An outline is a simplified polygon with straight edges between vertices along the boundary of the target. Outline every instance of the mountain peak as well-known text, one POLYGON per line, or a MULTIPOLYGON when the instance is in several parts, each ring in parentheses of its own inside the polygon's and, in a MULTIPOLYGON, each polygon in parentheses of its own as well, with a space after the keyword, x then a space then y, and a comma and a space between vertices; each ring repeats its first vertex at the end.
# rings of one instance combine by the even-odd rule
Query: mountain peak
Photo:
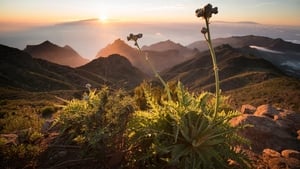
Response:
POLYGON ((41 44, 45 45, 55 45, 53 43, 48 40, 45 41, 40 44, 43 45, 41 44))
POLYGON ((176 43, 172 41, 170 39, 156 43, 153 44, 148 46, 143 46, 142 49, 143 50, 161 51, 172 50, 181 50, 185 47, 179 43, 176 43))
POLYGON ((73 49, 69 46, 67 45, 63 47, 61 47, 47 40, 37 45, 27 45, 24 51, 28 53, 34 57, 49 61, 55 63, 63 65, 67 65, 72 67, 76 67, 84 64, 88 62, 88 60, 83 58, 73 49))
POLYGON ((81 69, 94 73, 103 77, 106 79, 110 79, 115 84, 120 85, 124 85, 127 87, 131 88, 137 85, 146 77, 144 73, 143 73, 138 69, 132 65, 130 61, 126 58, 125 57, 118 54, 113 54, 106 57, 99 57, 82 66, 78 68, 81 69))
POLYGON ((109 44, 104 48, 99 51, 96 56, 97 57, 106 57, 112 54, 117 53, 123 56, 127 56, 127 51, 134 52, 135 50, 135 49, 131 47, 126 43, 124 42, 126 41, 122 40, 119 38, 120 39, 116 39, 113 43, 109 44))

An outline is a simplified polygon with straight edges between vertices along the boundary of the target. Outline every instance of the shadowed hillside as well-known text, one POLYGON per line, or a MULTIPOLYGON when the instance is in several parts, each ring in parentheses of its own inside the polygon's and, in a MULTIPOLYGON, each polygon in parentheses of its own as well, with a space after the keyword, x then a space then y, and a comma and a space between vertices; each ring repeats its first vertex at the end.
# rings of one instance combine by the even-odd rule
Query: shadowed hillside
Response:
MULTIPOLYGON (((300 44, 296 44, 289 42, 284 41, 281 39, 274 39, 266 37, 260 36, 249 35, 247 36, 235 36, 227 38, 218 38, 213 40, 213 44, 215 47, 219 46, 223 44, 228 44, 235 48, 239 48, 246 47, 253 45, 267 48, 273 50, 277 50, 286 52, 289 51, 300 52, 300 44)), ((206 41, 196 41, 187 46, 192 49, 196 48, 201 51, 203 51, 207 50, 207 45, 206 41)))
MULTIPOLYGON (((270 62, 262 58, 239 49, 235 49, 228 45, 221 45, 215 49, 217 56, 220 80, 220 86, 223 92, 232 96, 232 103, 237 109, 243 104, 251 103, 249 104, 258 105, 268 103, 281 106, 279 107, 288 107, 294 110, 298 110, 300 109, 297 105, 299 101, 300 91, 299 89, 300 81, 296 79, 287 76, 279 69, 270 62)), ((181 80, 190 90, 199 91, 206 90, 214 92, 214 76, 211 61, 211 57, 208 51, 199 54, 194 58, 181 64, 177 65, 172 68, 167 70, 162 73, 164 79, 169 80, 181 80)))
POLYGON ((84 70, 90 72, 91 72, 96 75, 100 75, 106 79, 110 79, 111 82, 116 85, 120 87, 129 87, 131 88, 136 86, 147 76, 138 69, 132 66, 132 64, 124 57, 117 54, 115 54, 107 57, 106 58, 100 57, 96 59, 85 65, 78 68, 80 70, 84 70))
POLYGON ((67 45, 63 47, 58 46, 48 41, 46 41, 42 43, 37 45, 27 45, 24 51, 28 53, 35 58, 38 58, 62 65, 65 65, 73 67, 77 67, 86 64, 89 60, 85 59, 79 55, 76 51, 69 46, 67 45))
MULTIPOLYGON (((274 76, 280 76, 281 72, 277 69, 270 63, 262 59, 249 55, 245 55, 238 50, 233 48, 228 45, 223 45, 216 48, 216 52, 220 74, 221 87, 224 91, 233 89, 245 86, 249 83, 254 83, 259 82, 265 80, 274 76)), ((190 60, 176 66, 164 72, 163 75, 166 79, 170 80, 174 80, 179 79, 185 84, 192 89, 206 89, 204 90, 212 89, 211 86, 213 86, 214 80, 213 70, 210 55, 208 51, 199 54, 194 58, 190 60)))
POLYGON ((17 49, 1 45, 0 48, 0 85, 3 87, 11 87, 23 89, 31 91, 38 91, 61 90, 83 88, 87 82, 95 86, 99 86, 99 85, 104 83, 105 80, 102 78, 91 74, 85 71, 75 69, 65 66, 55 64, 44 60, 32 58, 30 55, 24 52, 17 49))

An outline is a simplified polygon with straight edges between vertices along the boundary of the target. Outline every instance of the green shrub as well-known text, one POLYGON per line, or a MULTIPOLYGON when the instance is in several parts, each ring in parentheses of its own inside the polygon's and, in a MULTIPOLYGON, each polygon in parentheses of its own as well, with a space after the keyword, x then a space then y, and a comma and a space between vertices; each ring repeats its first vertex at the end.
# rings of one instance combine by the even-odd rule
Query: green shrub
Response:
POLYGON ((5 165, 5 167, 11 167, 16 168, 24 167, 26 165, 32 165, 35 163, 36 159, 42 150, 38 142, 43 138, 43 134, 41 132, 42 125, 44 120, 40 118, 35 109, 30 107, 20 108, 18 112, 12 113, 7 113, 0 121, 3 126, 2 131, 1 129, 1 134, 11 134, 13 133, 17 135, 17 137, 14 144, 12 143, 7 144, 7 139, 0 137, 0 160, 3 162, 0 166, 1 169, 1 165, 5 165))
POLYGON ((215 117, 214 109, 215 97, 210 93, 203 93, 196 95, 190 93, 184 89, 180 82, 176 89, 176 99, 168 100, 161 100, 161 105, 156 101, 149 89, 144 88, 145 95, 150 108, 146 111, 138 111, 134 113, 128 124, 127 133, 129 142, 128 155, 129 165, 146 168, 163 168, 169 166, 175 166, 188 169, 193 168, 230 168, 228 164, 229 159, 236 161, 243 167, 248 168, 249 164, 242 152, 236 151, 235 146, 246 143, 246 140, 236 135, 239 128, 230 126, 229 120, 240 114, 238 112, 229 110, 224 101, 224 97, 220 97, 220 106, 215 117))
POLYGON ((61 132, 60 138, 64 140, 65 144, 73 144, 81 146, 83 151, 84 156, 93 156, 100 160, 105 160, 105 155, 124 149, 123 137, 123 133, 125 129, 128 115, 133 112, 134 99, 122 90, 112 91, 108 87, 104 87, 100 90, 89 90, 89 93, 84 93, 82 100, 74 99, 68 102, 55 120, 55 125, 60 126, 61 132))

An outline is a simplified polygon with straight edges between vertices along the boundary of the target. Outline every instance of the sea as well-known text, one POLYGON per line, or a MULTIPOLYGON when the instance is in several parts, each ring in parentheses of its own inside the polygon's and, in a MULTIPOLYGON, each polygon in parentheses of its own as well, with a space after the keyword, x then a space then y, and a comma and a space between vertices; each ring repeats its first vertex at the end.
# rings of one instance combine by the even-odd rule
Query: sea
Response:
MULTIPOLYGON (((0 44, 21 49, 22 50, 28 45, 36 45, 48 40, 55 44, 62 46, 69 45, 82 56, 90 60, 95 59, 98 51, 112 43, 117 39, 123 40, 127 43, 132 46, 133 42, 127 42, 127 36, 131 33, 142 33, 144 37, 138 41, 140 46, 153 44, 161 41, 170 40, 183 45, 186 46, 196 41, 204 40, 203 34, 201 34, 201 30, 204 25, 203 21, 191 23, 163 23, 119 22, 100 22, 96 19, 91 19, 89 20, 77 21, 36 27, 15 31, 0 31, 0 44)), ((234 36, 240 36, 251 35, 264 36, 272 38, 280 38, 286 41, 300 44, 300 26, 290 26, 266 25, 250 22, 228 22, 212 21, 210 24, 212 38, 222 38, 234 36)))

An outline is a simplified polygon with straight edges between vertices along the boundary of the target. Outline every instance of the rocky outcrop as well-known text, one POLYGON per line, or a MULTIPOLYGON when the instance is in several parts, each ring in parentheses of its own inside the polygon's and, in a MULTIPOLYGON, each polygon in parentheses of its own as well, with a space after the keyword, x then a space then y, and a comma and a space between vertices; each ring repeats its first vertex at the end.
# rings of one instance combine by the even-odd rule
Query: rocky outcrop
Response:
POLYGON ((257 156, 259 160, 255 160, 263 162, 265 167, 273 169, 274 168, 283 169, 287 168, 292 169, 300 168, 300 142, 299 138, 300 132, 300 113, 286 110, 278 109, 269 104, 263 105, 256 108, 250 105, 246 105, 242 106, 242 110, 240 110, 244 113, 240 116, 232 119, 231 124, 234 126, 245 124, 251 125, 251 127, 248 127, 240 131, 240 135, 248 139, 251 143, 251 148, 243 147, 249 150, 257 156))
POLYGON ((280 153, 274 150, 270 149, 264 149, 262 155, 263 162, 270 168, 273 169, 299 169, 300 167, 300 152, 295 150, 285 150, 280 153))

